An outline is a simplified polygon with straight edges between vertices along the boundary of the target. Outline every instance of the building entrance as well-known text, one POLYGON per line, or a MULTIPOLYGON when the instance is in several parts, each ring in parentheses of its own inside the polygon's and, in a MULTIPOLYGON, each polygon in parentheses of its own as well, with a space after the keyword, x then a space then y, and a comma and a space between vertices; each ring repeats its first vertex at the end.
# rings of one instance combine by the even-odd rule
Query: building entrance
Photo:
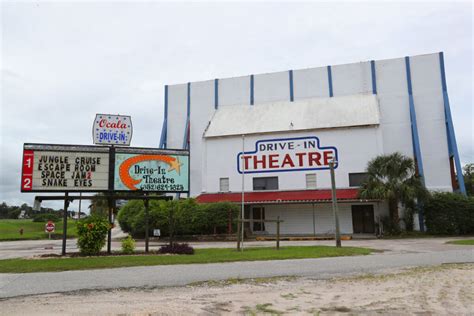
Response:
POLYGON ((252 215, 253 223, 252 228, 253 232, 264 232, 265 230, 265 222, 264 224, 265 216, 265 208, 262 206, 254 206, 252 209, 252 215))
POLYGON ((375 233, 374 212, 373 205, 352 205, 352 212, 353 232, 354 234, 361 233, 371 233, 371 234, 375 233))

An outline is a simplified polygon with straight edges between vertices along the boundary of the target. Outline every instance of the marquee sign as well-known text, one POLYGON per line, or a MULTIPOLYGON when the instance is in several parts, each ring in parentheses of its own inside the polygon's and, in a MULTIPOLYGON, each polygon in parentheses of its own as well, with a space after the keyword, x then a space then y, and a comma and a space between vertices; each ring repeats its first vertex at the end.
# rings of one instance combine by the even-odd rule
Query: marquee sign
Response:
POLYGON ((21 192, 90 192, 113 191, 129 191, 138 190, 150 192, 176 192, 185 193, 189 192, 189 152, 181 150, 168 150, 145 148, 118 147, 116 148, 96 146, 25 144, 23 154, 21 185, 21 192))
POLYGON ((39 145, 29 144, 25 144, 23 154, 21 189, 22 192, 68 191, 102 191, 108 189, 109 179, 109 154, 107 148, 88 146, 39 145))
POLYGON ((130 116, 117 115, 105 114, 96 114, 93 126, 93 140, 94 144, 99 145, 124 145, 129 146, 131 141, 132 135, 132 124, 130 116))
POLYGON ((162 150, 155 150, 153 151, 148 150, 138 153, 116 152, 115 157, 114 190, 121 191, 139 190, 148 191, 189 192, 189 157, 187 153, 183 152, 165 152, 162 150))
POLYGON ((278 172, 300 171, 329 169, 329 162, 335 160, 336 162, 334 167, 337 168, 338 155, 336 147, 324 147, 320 146, 319 138, 314 137, 306 137, 262 140, 256 141, 255 150, 250 152, 238 153, 237 158, 237 171, 240 173, 255 173, 278 172))

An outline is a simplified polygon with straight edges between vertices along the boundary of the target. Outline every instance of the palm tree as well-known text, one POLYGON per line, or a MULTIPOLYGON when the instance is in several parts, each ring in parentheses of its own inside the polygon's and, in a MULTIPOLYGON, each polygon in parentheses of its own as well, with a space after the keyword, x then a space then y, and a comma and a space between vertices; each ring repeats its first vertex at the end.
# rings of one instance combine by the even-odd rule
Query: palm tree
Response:
POLYGON ((365 181, 359 189, 359 197, 365 199, 379 199, 388 201, 390 218, 392 223, 396 229, 399 229, 399 214, 398 207, 400 203, 406 206, 411 205, 417 200, 419 201, 424 199, 428 193, 423 184, 421 179, 416 172, 414 160, 399 153, 379 156, 373 159, 368 163, 367 170, 368 175, 365 181))

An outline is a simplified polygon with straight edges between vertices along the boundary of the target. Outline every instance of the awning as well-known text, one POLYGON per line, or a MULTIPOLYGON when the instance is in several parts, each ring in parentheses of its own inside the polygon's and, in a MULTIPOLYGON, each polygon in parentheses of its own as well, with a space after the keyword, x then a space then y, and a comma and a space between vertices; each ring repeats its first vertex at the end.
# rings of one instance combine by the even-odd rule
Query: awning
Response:
POLYGON ((359 94, 354 95, 326 98, 314 98, 283 102, 260 103, 254 106, 245 105, 235 106, 223 106, 218 108, 204 134, 205 138, 266 133, 303 131, 320 129, 371 126, 380 125, 380 117, 377 96, 370 94, 359 94))
MULTIPOLYGON (((299 191, 272 191, 250 192, 245 192, 244 197, 244 204, 262 204, 285 203, 295 203, 328 202, 332 200, 331 190, 301 190, 299 191)), ((239 192, 233 192, 229 193, 205 193, 198 196, 196 200, 200 203, 226 202, 241 203, 242 201, 242 194, 239 192)), ((358 197, 358 189, 337 189, 336 194, 338 201, 361 201, 358 197)))

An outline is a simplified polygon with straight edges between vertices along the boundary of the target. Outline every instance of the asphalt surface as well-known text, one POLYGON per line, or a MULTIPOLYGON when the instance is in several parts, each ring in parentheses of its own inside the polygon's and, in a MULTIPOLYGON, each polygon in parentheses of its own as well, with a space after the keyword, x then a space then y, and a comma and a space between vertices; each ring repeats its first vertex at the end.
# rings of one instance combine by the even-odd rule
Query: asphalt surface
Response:
MULTIPOLYGON (((405 253, 432 252, 459 249, 472 249, 472 246, 459 246, 446 244, 447 241, 459 239, 465 239, 469 237, 450 237, 448 238, 428 238, 406 239, 356 239, 342 242, 343 246, 364 247, 383 250, 386 250, 385 254, 405 253)), ((32 257, 44 254, 61 254, 62 244, 62 240, 25 240, 23 241, 10 241, 0 242, 0 259, 8 259, 22 257, 32 257)), ((195 248, 236 248, 236 242, 211 242, 190 242, 189 244, 195 248)), ((282 241, 281 246, 291 246, 336 245, 334 240, 320 240, 316 241, 282 241)), ((275 247, 275 241, 245 241, 245 247, 275 247)), ((74 238, 67 241, 67 253, 79 252, 74 238)), ((150 250, 156 250, 162 245, 167 243, 162 241, 150 241, 150 250)), ((121 249, 120 241, 112 240, 112 250, 117 251, 121 249)), ((144 241, 137 241, 136 250, 144 250, 144 241)))
POLYGON ((374 273, 389 269, 436 265, 448 263, 457 263, 474 262, 474 253, 472 249, 460 249, 431 252, 413 253, 375 254, 364 256, 310 259, 270 261, 238 262, 232 263, 200 264, 136 267, 96 270, 41 273, 9 274, 0 274, 0 298, 40 294, 77 291, 81 290, 114 289, 120 288, 182 286, 190 283, 211 280, 219 280, 233 278, 245 278, 287 276, 301 276, 321 279, 326 278, 363 273, 374 273))

